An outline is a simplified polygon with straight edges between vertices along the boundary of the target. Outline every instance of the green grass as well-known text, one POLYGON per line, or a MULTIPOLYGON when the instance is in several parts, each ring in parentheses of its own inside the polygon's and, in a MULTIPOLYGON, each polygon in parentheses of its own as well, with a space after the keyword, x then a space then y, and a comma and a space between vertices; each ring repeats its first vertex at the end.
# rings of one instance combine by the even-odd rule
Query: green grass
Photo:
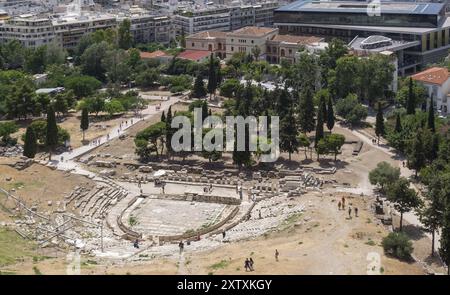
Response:
POLYGON ((371 246, 375 246, 376 244, 374 241, 369 238, 367 242, 364 244, 371 246))
POLYGON ((384 273, 385 269, 384 271, 384 267, 381 267, 380 269, 380 273, 384 273))
POLYGON ((229 264, 229 261, 227 260, 221 260, 221 261, 210 266, 209 268, 214 270, 226 268, 229 264))
POLYGON ((8 230, 0 227, 0 266, 4 266, 16 263, 20 259, 28 256, 32 256, 33 252, 33 244, 30 242, 22 238, 14 231, 8 230))

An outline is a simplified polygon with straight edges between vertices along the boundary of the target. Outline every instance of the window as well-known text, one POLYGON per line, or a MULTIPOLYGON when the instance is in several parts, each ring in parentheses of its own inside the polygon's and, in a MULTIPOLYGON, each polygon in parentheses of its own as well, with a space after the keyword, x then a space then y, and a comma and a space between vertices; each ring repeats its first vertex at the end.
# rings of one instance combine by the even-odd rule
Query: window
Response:
POLYGON ((195 43, 193 41, 192 46, 193 47, 195 47, 195 43))
POLYGON ((231 50, 232 51, 234 51, 234 47, 232 45, 231 50))

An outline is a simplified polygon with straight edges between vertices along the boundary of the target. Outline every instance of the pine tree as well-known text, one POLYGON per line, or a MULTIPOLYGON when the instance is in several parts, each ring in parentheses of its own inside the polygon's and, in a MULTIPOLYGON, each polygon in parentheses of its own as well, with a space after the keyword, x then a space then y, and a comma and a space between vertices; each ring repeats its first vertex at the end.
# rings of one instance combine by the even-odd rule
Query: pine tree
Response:
POLYGON ((34 158, 36 154, 37 150, 37 140, 35 132, 33 128, 31 127, 27 127, 25 135, 24 148, 23 155, 29 158, 34 158))
POLYGON ((381 108, 381 104, 379 102, 378 104, 378 108, 376 118, 376 125, 375 132, 378 138, 378 143, 379 145, 380 136, 384 136, 385 134, 385 129, 383 113, 381 108))
POLYGON ((314 108, 313 98, 311 93, 311 89, 307 88, 303 91, 303 92, 300 98, 299 111, 299 123, 300 129, 305 133, 310 132, 315 129, 314 108))
POLYGON ((201 98, 205 96, 206 96, 206 91, 203 80, 203 77, 199 74, 198 76, 197 74, 196 80, 195 80, 192 92, 192 96, 197 98, 201 98))
POLYGON ((83 143, 85 140, 85 131, 89 128, 89 124, 88 109, 83 107, 81 116, 80 129, 82 130, 83 136, 83 143))
POLYGON ((409 79, 409 84, 407 102, 407 114, 415 114, 415 106, 416 106, 415 102, 414 87, 412 78, 409 79))
POLYGON ((213 54, 212 52, 210 56, 209 67, 208 78, 208 82, 207 89, 208 87, 208 92, 210 95, 210 100, 212 99, 212 95, 216 93, 215 92, 217 88, 217 72, 215 64, 215 60, 213 56, 213 54))
POLYGON ((332 128, 333 129, 335 122, 335 120, 333 106, 331 97, 330 96, 328 100, 327 113, 327 127, 331 133, 332 128))
POLYGON ((434 108, 433 95, 431 95, 430 99, 430 103, 428 111, 428 124, 427 126, 434 134, 435 130, 435 123, 434 108))
POLYGON ((46 145, 49 150, 49 160, 51 160, 52 153, 55 147, 57 146, 58 142, 58 129, 55 116, 55 113, 52 105, 49 105, 47 113, 47 118, 46 139, 46 145))
POLYGON ((320 105, 317 112, 317 120, 315 136, 315 147, 317 147, 317 145, 320 140, 320 139, 324 138, 323 119, 323 114, 324 114, 323 110, 324 104, 320 104, 320 105))
POLYGON ((397 113, 396 118, 395 128, 394 129, 396 133, 398 133, 402 131, 401 118, 399 113, 397 113))

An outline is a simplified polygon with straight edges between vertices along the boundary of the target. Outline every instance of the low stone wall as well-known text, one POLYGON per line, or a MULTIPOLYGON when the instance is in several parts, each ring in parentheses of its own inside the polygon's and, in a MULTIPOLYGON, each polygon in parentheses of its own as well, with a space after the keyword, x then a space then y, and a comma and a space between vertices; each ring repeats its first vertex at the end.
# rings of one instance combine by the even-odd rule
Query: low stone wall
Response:
POLYGON ((121 213, 117 218, 117 223, 119 228, 125 233, 125 234, 121 237, 125 239, 132 240, 142 238, 142 234, 138 233, 139 232, 134 231, 123 224, 122 219, 124 212, 129 208, 137 201, 138 197, 134 197, 128 204, 127 206, 121 213))
POLYGON ((233 209, 233 210, 228 216, 218 223, 217 223, 206 228, 201 229, 187 233, 181 234, 182 235, 166 236, 160 236, 159 238, 160 242, 171 242, 185 240, 189 240, 187 241, 194 240, 198 236, 204 235, 216 230, 221 227, 230 220, 236 216, 239 210, 239 206, 233 209))

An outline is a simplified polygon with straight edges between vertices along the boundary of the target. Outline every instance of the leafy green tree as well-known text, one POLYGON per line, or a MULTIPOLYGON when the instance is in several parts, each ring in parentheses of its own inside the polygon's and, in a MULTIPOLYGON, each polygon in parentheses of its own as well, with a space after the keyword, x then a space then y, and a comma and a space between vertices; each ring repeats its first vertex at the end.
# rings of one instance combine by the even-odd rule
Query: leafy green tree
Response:
POLYGON ((230 98, 231 98, 235 97, 238 90, 241 86, 239 80, 232 78, 233 79, 228 79, 223 82, 220 88, 220 95, 223 96, 230 98))
POLYGON ((334 133, 336 134, 331 134, 325 138, 326 143, 328 151, 333 153, 334 155, 334 161, 338 160, 337 159, 337 155, 340 151, 341 148, 345 142, 345 138, 343 135, 334 133))
POLYGON ((400 224, 399 228, 401 232, 403 228, 403 214, 409 212, 414 209, 418 208, 421 204, 421 201, 417 195, 417 194, 413 189, 409 188, 409 181, 402 177, 396 181, 388 187, 387 196, 388 200, 394 203, 394 207, 400 214, 400 224))
POLYGON ((412 243, 406 234, 402 233, 393 232, 388 234, 382 241, 382 245, 385 252, 392 255, 397 258, 405 260, 410 259, 411 255, 413 251, 413 247, 412 243))
POLYGON ((96 117, 101 112, 105 110, 105 98, 101 95, 98 95, 94 96, 88 97, 79 102, 78 109, 82 109, 86 108, 87 109, 89 113, 95 113, 96 117))
POLYGON ((322 74, 323 78, 322 78, 326 83, 326 75, 330 69, 336 69, 336 61, 340 58, 344 56, 348 53, 348 50, 345 42, 337 38, 333 38, 329 43, 327 47, 320 55, 319 59, 322 70, 322 74))
POLYGON ((443 225, 441 231, 441 235, 439 253, 440 256, 443 261, 447 266, 447 274, 450 275, 450 199, 447 195, 446 201, 443 220, 443 225))
POLYGON ((24 146, 23 155, 29 158, 34 158, 37 152, 37 140, 36 135, 33 128, 31 127, 27 127, 25 135, 24 146))
POLYGON ((300 98, 299 109, 299 124, 300 130, 306 133, 306 132, 310 132, 315 129, 314 106, 313 99, 310 88, 306 88, 301 94, 300 98))
POLYGON ((25 78, 18 81, 12 87, 6 100, 6 106, 7 112, 10 117, 21 119, 26 119, 30 115, 34 114, 35 102, 35 93, 32 82, 28 79, 25 78))
POLYGON ((105 74, 106 70, 104 66, 103 60, 106 56, 109 49, 110 48, 108 43, 104 41, 93 44, 86 49, 83 53, 80 58, 80 63, 82 70, 83 74, 94 77, 99 80, 104 81, 105 79, 105 74))
POLYGON ((88 109, 83 107, 81 115, 80 130, 81 128, 83 135, 83 143, 85 140, 85 133, 87 129, 88 131, 89 126, 89 122, 88 109))
POLYGON ((0 56, 2 60, 2 67, 5 69, 18 69, 23 67, 25 61, 25 57, 27 54, 26 49, 24 48, 19 40, 12 40, 0 45, 0 56))
POLYGON ((54 97, 53 102, 53 106, 55 111, 59 116, 59 114, 63 115, 67 113, 69 109, 69 104, 67 100, 66 95, 62 93, 59 93, 54 97))
POLYGON ((380 136, 384 136, 386 134, 385 129, 383 113, 380 102, 379 104, 378 102, 378 106, 376 118, 376 123, 375 132, 377 136, 378 140, 378 144, 379 144, 380 136))
POLYGON ((340 116, 344 118, 347 122, 353 125, 359 124, 363 120, 367 117, 367 108, 360 103, 359 103, 356 95, 351 93, 345 98, 339 100, 336 104, 336 113, 340 116))
POLYGON ((336 66, 335 70, 330 72, 329 82, 328 82, 333 94, 335 94, 337 98, 346 98, 349 94, 358 92, 359 68, 360 65, 358 57, 354 56, 343 56, 336 61, 336 66), (330 84, 330 79, 335 80, 330 84))
POLYGON ((136 152, 142 160, 148 160, 152 152, 156 152, 156 156, 159 156, 158 145, 160 142, 163 143, 163 138, 165 134, 166 126, 166 122, 158 122, 137 133, 135 138, 136 152))
POLYGON ((89 96, 95 93, 95 91, 101 87, 101 82, 95 78, 90 76, 86 76, 82 75, 84 76, 74 76, 67 78, 64 84, 64 87, 73 91, 74 95, 78 98, 81 98, 89 96))
POLYGON ((436 131, 435 128, 435 122, 434 107, 433 96, 431 96, 429 105, 428 114, 428 122, 427 126, 433 133, 436 131))
POLYGON ((50 43, 46 45, 45 60, 45 65, 47 69, 50 65, 62 65, 66 61, 67 53, 57 42, 50 42, 50 43))
POLYGON ((327 122, 326 122, 328 130, 331 132, 332 128, 333 129, 335 122, 335 118, 334 113, 332 100, 331 95, 328 99, 327 114, 327 122))
POLYGON ((25 57, 25 62, 24 67, 27 72, 34 74, 39 73, 43 73, 45 69, 46 59, 46 50, 47 52, 46 46, 40 46, 40 47, 29 49, 27 54, 25 57))
POLYGON ((123 50, 119 50, 111 49, 113 50, 108 50, 102 60, 102 66, 108 79, 112 83, 125 83, 129 82, 132 71, 131 67, 128 63, 128 54, 123 50))
POLYGON ((105 103, 104 107, 104 111, 105 111, 111 116, 118 113, 123 113, 125 110, 122 104, 119 100, 115 99, 105 103))
POLYGON ((136 84, 142 87, 148 87, 152 86, 158 81, 160 73, 157 69, 153 68, 151 68, 137 74, 136 79, 136 84))
POLYGON ((320 139, 315 148, 316 150, 317 155, 317 159, 319 162, 319 158, 321 154, 325 154, 328 153, 328 146, 326 141, 324 140, 326 139, 320 139))
POLYGON ((298 135, 297 139, 299 146, 299 147, 303 148, 305 156, 305 159, 307 159, 307 151, 309 148, 311 144, 310 140, 309 139, 306 134, 301 133, 301 134, 298 135))
POLYGON ((131 32, 131 23, 129 19, 124 19, 120 25, 119 24, 118 33, 118 44, 120 48, 126 50, 132 47, 133 39, 131 32))
POLYGON ((46 139, 45 144, 49 151, 49 160, 51 160, 52 153, 55 147, 57 146, 58 142, 58 127, 56 122, 55 113, 52 105, 51 104, 48 108, 47 113, 47 118, 46 139))
POLYGON ((431 178, 430 184, 428 186, 428 190, 426 194, 424 194, 425 199, 424 206, 421 207, 419 211, 419 216, 420 220, 424 227, 432 236, 431 255, 434 256, 435 248, 435 234, 438 229, 442 227, 444 219, 445 201, 445 192, 444 188, 448 185, 442 181, 449 180, 438 176, 435 173, 435 177, 431 178))
POLYGON ((381 191, 385 193, 385 188, 389 186, 398 180, 400 176, 400 168, 396 168, 392 166, 387 162, 383 161, 383 162, 378 163, 376 168, 375 168, 369 172, 369 180, 372 185, 378 185, 381 187, 381 191))
POLYGON ((15 122, 11 121, 7 122, 0 122, 0 132, 1 144, 4 145, 10 145, 8 144, 13 143, 15 144, 10 135, 13 133, 17 132, 19 128, 18 127, 15 122))

